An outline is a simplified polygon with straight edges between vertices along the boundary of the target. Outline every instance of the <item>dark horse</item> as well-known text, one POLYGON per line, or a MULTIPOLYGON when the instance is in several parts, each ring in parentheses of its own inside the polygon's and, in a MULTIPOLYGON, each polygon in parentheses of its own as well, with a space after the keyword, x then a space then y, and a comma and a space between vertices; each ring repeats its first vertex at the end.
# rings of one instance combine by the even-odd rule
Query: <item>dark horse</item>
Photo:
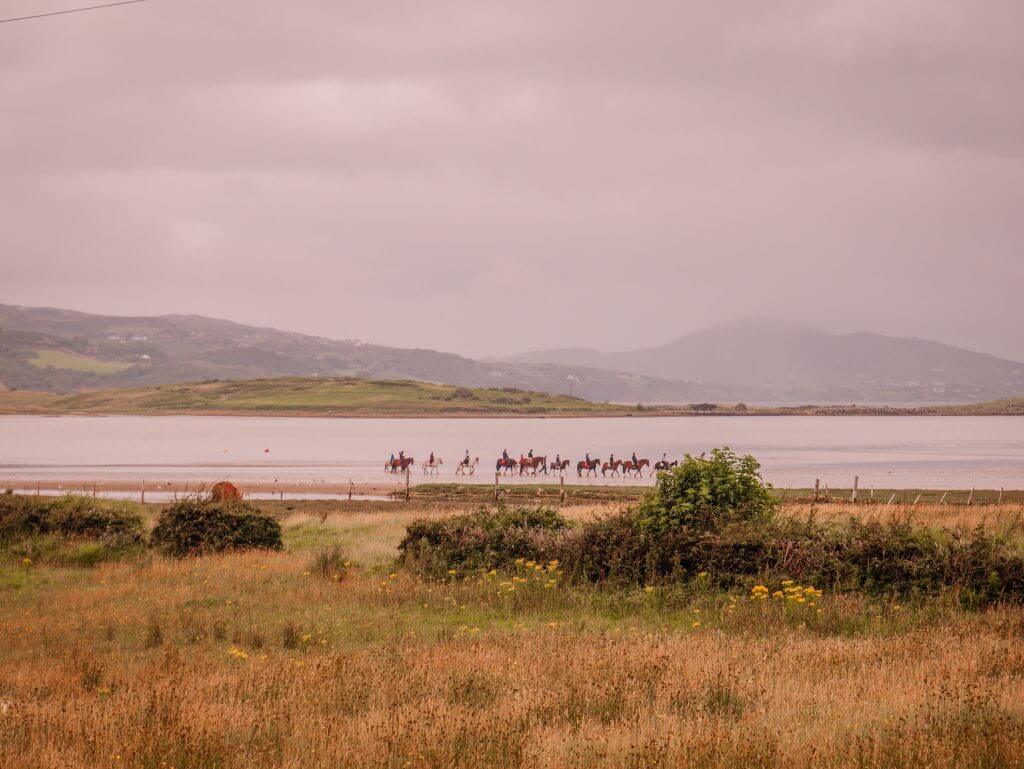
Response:
POLYGON ((577 470, 578 476, 583 477, 583 471, 586 470, 588 477, 592 472, 596 478, 597 472, 600 467, 600 460, 596 459, 591 459, 589 463, 585 460, 582 460, 577 463, 577 470))
POLYGON ((678 462, 674 460, 673 461, 660 460, 654 464, 655 471, 660 471, 672 469, 678 465, 678 462))
POLYGON ((518 468, 518 462, 514 458, 510 457, 508 458, 498 458, 496 462, 496 472, 504 471, 510 473, 518 468))
POLYGON ((396 458, 385 463, 385 471, 395 473, 402 472, 414 465, 415 461, 413 457, 407 457, 403 458, 396 458))
POLYGON ((549 465, 549 469, 553 472, 560 472, 566 470, 570 465, 570 459, 565 459, 560 462, 553 462, 549 465))

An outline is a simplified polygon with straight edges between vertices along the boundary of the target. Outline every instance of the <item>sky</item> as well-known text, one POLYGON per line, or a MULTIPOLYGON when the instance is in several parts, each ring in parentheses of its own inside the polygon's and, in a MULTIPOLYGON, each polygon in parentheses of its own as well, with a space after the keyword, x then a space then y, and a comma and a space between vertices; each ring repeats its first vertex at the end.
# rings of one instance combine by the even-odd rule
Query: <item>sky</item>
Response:
MULTIPOLYGON (((1014 0, 809 0, 626 3, 597 0, 474 2, 150 0, 138 4, 0 25, 0 302, 117 314, 195 313, 337 338, 433 348, 484 357, 567 345, 612 350, 654 345, 719 322, 762 315, 832 331, 859 330, 931 338, 1024 361, 1024 3, 1014 0)), ((0 0, 0 18, 71 8, 76 0, 0 0)))

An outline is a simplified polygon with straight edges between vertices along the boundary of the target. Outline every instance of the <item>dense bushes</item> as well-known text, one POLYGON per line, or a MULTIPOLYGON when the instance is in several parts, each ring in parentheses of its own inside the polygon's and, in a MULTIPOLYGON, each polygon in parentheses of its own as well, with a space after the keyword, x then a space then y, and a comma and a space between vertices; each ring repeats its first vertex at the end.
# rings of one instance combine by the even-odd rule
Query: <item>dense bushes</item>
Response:
POLYGON ((7 494, 0 496, 0 545, 9 555, 34 561, 43 560, 54 564, 73 565, 89 565, 136 552, 144 546, 144 529, 142 519, 131 503, 92 499, 87 497, 68 496, 51 498, 7 494))
POLYGON ((771 487, 762 482, 759 463, 750 455, 739 457, 727 448, 719 448, 712 451, 709 459, 686 456, 679 466, 669 471, 660 473, 654 490, 644 499, 639 508, 640 524, 647 532, 658 533, 676 529, 682 526, 694 526, 704 529, 711 529, 733 521, 770 518, 778 502, 771 492, 771 487))
POLYGON ((552 547, 550 535, 565 529, 569 523, 560 515, 552 510, 519 508, 513 509, 499 508, 495 510, 482 509, 476 512, 444 519, 414 521, 408 528, 406 536, 399 546, 401 563, 418 571, 436 576, 442 576, 451 570, 486 569, 507 565, 517 558, 532 558, 545 549, 552 547))
POLYGON ((151 537, 152 545, 167 555, 180 557, 243 549, 261 549, 278 550, 282 548, 281 527, 277 520, 262 514, 254 508, 240 503, 222 503, 192 499, 176 502, 162 512, 151 537))
POLYGON ((724 450, 712 452, 711 459, 688 458, 679 468, 660 474, 657 486, 637 507, 573 527, 557 513, 549 510, 501 509, 411 524, 400 547, 404 564, 436 577, 471 570, 511 567, 517 559, 559 563, 566 577, 580 582, 640 585, 685 580, 700 576, 724 589, 790 579, 837 591, 853 590, 877 594, 932 594, 952 588, 968 603, 981 604, 1002 599, 1024 601, 1024 553, 1005 538, 980 527, 972 531, 927 528, 902 520, 864 522, 857 519, 828 524, 774 516, 775 502, 759 479, 757 461, 724 450))

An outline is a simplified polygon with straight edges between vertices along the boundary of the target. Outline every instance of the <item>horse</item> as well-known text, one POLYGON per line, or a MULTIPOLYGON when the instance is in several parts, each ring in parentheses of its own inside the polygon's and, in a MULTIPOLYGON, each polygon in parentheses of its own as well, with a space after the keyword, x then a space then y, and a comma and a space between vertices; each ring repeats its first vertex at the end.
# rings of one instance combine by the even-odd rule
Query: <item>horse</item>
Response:
POLYGON ((623 460, 616 460, 610 463, 606 462, 602 464, 601 469, 602 476, 606 475, 607 471, 611 471, 613 477, 619 476, 619 469, 623 464, 623 460))
POLYGON ((501 457, 496 462, 496 472, 503 472, 510 473, 518 468, 518 461, 511 457, 507 458, 501 457))
POLYGON ((567 469, 570 465, 570 459, 565 459, 558 462, 554 462, 549 465, 549 469, 553 472, 561 472, 567 469))
POLYGON ((479 463, 479 457, 475 457, 472 462, 462 461, 456 466, 455 475, 464 474, 473 475, 476 467, 479 463))
POLYGON ((521 456, 519 462, 519 471, 521 476, 528 470, 531 474, 536 475, 539 467, 547 475, 548 469, 546 460, 546 456, 524 457, 521 456))
POLYGON ((440 465, 443 465, 443 460, 439 457, 435 457, 434 461, 425 463, 422 466, 424 474, 438 474, 440 465))
POLYGON ((410 457, 403 458, 397 458, 385 463, 385 471, 395 473, 403 472, 413 466, 415 462, 414 458, 410 457))
POLYGON ((596 477, 601 461, 595 458, 588 463, 586 460, 582 460, 577 463, 577 470, 578 476, 583 477, 583 471, 586 470, 588 477, 592 472, 596 477))
POLYGON ((661 471, 668 470, 674 468, 678 465, 678 461, 672 460, 674 461, 660 460, 654 464, 654 471, 661 471))
POLYGON ((649 459, 638 459, 634 466, 633 460, 627 460, 623 462, 623 474, 635 475, 637 477, 643 477, 642 472, 643 467, 651 465, 649 459))

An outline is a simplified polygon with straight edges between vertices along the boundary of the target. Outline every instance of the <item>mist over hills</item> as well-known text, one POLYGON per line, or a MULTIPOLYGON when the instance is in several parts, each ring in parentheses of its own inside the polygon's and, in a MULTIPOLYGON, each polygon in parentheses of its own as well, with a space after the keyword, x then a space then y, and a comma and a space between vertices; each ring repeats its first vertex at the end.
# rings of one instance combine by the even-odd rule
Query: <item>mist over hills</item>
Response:
POLYGON ((759 318, 718 325, 657 346, 610 354, 582 348, 532 352, 515 356, 515 360, 537 364, 552 363, 624 371, 641 375, 695 382, 724 382, 757 393, 752 399, 769 400, 811 399, 870 400, 972 400, 1010 395, 1024 391, 1024 364, 928 340, 864 333, 830 334, 759 318))
POLYGON ((935 401, 980 401, 1024 393, 1024 364, 935 342, 864 333, 831 334, 760 319, 724 324, 684 336, 668 344, 615 353, 579 348, 531 352, 506 360, 482 361, 428 349, 407 349, 293 333, 194 315, 146 317, 105 316, 58 309, 0 305, 0 386, 62 393, 107 387, 288 376, 348 376, 375 379, 411 379, 470 387, 505 387, 566 394, 571 375, 574 394, 597 401, 681 403, 699 401, 803 402, 844 403, 935 401))

